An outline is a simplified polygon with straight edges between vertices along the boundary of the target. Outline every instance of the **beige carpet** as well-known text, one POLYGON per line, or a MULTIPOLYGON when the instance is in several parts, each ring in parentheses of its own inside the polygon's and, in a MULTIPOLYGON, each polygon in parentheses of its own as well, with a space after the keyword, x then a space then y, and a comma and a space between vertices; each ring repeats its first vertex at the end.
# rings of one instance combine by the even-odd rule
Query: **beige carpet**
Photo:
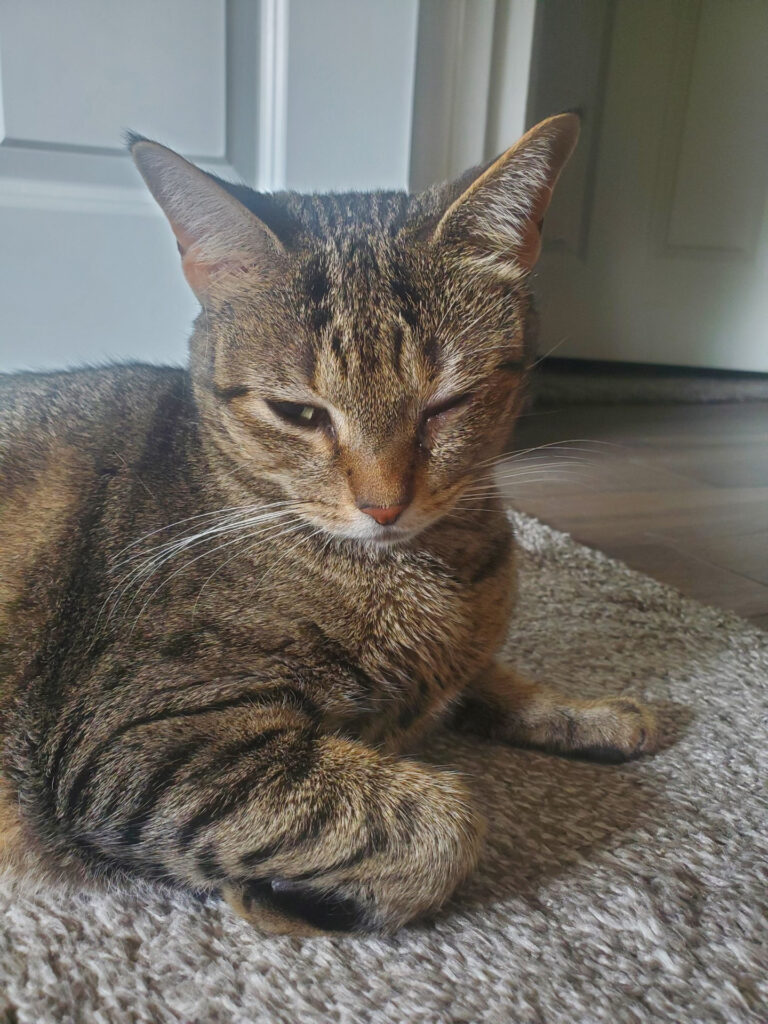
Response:
POLYGON ((517 517, 524 554, 520 612, 508 646, 518 663, 541 677, 584 694, 632 692, 656 703, 663 724, 664 748, 655 758, 622 767, 599 766, 442 737, 431 756, 474 774, 477 798, 491 821, 487 851, 480 871, 438 921, 406 930, 394 939, 263 939, 221 907, 149 891, 79 896, 0 887, 0 1019, 28 1024, 163 1022, 246 1024, 254 1022, 392 1022, 404 1024, 656 1022, 712 1024, 768 1020, 768 812, 765 799, 768 761, 768 636, 730 615, 698 605, 531 520, 517 517))

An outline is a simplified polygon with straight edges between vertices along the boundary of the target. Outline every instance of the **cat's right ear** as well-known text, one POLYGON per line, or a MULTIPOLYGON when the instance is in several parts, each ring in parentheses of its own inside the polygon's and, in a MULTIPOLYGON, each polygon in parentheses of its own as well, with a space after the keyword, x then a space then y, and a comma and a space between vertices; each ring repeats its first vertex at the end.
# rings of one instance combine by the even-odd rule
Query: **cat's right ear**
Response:
POLYGON ((285 249, 272 231, 244 206, 206 174, 172 150, 139 136, 130 135, 128 141, 130 152, 150 191, 164 212, 176 237, 185 276, 191 288, 202 302, 234 276, 249 269, 271 271, 285 256, 285 249))
POLYGON ((450 203, 431 235, 432 240, 450 246, 461 255, 467 266, 502 277, 515 279, 531 270, 540 253, 542 223, 555 185, 577 142, 581 121, 575 113, 564 113, 549 118, 534 126, 514 145, 488 166, 472 171, 445 188, 450 203))

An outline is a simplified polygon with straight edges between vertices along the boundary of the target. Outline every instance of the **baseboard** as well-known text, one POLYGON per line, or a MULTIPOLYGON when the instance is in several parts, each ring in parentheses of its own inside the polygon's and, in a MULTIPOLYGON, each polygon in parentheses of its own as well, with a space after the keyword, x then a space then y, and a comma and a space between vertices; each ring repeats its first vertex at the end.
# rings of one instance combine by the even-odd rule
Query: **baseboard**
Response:
POLYGON ((545 406, 590 403, 599 404, 696 403, 768 401, 768 374, 661 365, 558 358, 546 358, 537 366, 532 384, 534 404, 545 406))

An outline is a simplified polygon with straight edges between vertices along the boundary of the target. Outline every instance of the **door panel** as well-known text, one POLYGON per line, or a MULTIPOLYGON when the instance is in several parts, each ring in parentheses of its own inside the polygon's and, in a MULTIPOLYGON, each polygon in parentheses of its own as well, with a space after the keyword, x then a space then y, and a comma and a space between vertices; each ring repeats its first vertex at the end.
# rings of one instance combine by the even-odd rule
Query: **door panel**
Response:
POLYGON ((532 122, 555 109, 581 107, 585 115, 581 154, 567 171, 547 222, 547 241, 537 277, 544 323, 543 346, 565 356, 762 371, 768 371, 768 223, 766 205, 768 178, 768 5, 747 0, 676 0, 644 0, 588 0, 582 7, 563 0, 547 0, 538 21, 528 119, 532 122), (573 62, 573 52, 587 53, 592 45, 592 58, 573 62))
POLYGON ((96 147, 119 150, 121 128, 134 127, 151 136, 171 131, 176 144, 186 152, 213 157, 224 157, 225 63, 225 0, 133 0, 126 4, 106 4, 101 0, 77 0, 77 4, 56 0, 12 1, 2 4, 2 70, 6 140, 18 143, 96 147), (129 125, 121 120, 128 115, 133 119, 129 125))
MULTIPOLYGON (((680 122, 671 124, 671 133, 669 155, 673 160, 673 189, 670 197, 666 245, 753 257, 758 235, 759 219, 754 215, 765 203, 768 174, 768 13, 764 5, 749 3, 733 8, 716 0, 707 0, 692 10, 693 18, 684 22, 686 30, 677 53, 690 81, 678 91, 683 101, 680 122), (683 60, 690 53, 690 65, 683 60)), ((670 110, 675 103, 677 96, 670 96, 670 110)))
MULTIPOLYGON (((200 160, 220 173, 238 176, 228 154, 227 79, 231 71, 227 60, 228 6, 224 0, 134 0, 129 4, 104 4, 98 0, 37 0, 0 3, 0 70, 3 136, 0 142, 0 370, 33 369, 129 359, 179 363, 186 358, 186 336, 198 306, 182 279, 172 236, 124 150, 122 134, 128 127, 157 138, 200 160)), ((248 61, 258 55, 258 37, 252 25, 248 61)), ((245 138, 256 136, 256 122, 240 126, 245 138)))

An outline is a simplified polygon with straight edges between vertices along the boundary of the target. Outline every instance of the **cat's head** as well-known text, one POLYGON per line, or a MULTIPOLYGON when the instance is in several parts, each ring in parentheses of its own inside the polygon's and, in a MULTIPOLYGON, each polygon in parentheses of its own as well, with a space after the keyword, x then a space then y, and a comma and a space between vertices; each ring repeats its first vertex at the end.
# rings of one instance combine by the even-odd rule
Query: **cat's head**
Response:
POLYGON ((555 183, 578 138, 578 117, 565 113, 542 122, 493 163, 419 195, 392 193, 302 196, 289 193, 266 195, 210 177, 158 143, 133 137, 132 156, 175 232, 186 278, 203 305, 193 336, 191 369, 202 421, 228 472, 256 487, 265 480, 308 521, 335 535, 383 544, 408 541, 451 510, 480 467, 502 448, 519 407, 524 377, 530 362, 528 273, 539 254, 541 223, 555 183))

